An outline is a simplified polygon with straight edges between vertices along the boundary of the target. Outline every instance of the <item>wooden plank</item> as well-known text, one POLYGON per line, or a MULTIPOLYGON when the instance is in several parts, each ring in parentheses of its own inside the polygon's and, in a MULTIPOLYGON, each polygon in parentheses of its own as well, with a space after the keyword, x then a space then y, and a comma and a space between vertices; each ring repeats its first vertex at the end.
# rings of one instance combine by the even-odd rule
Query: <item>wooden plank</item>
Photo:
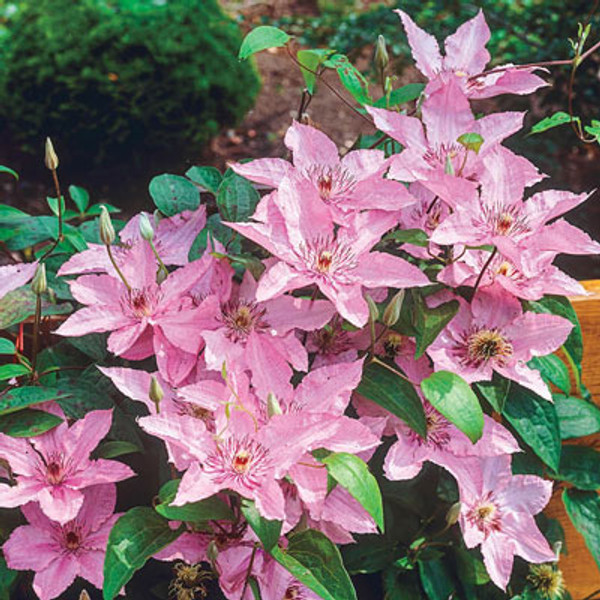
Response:
MULTIPOLYGON (((564 576, 567 588, 575 600, 580 600, 600 588, 600 571, 588 550, 582 537, 571 524, 561 500, 561 492, 556 492, 545 512, 550 517, 558 519, 565 530, 566 543, 569 554, 562 557, 559 564, 564 576)), ((584 349, 583 368, 583 382, 590 391, 596 403, 600 405, 600 280, 581 282, 589 292, 590 296, 571 298, 572 302, 581 323, 584 349)), ((582 439, 580 443, 600 447, 600 434, 582 439)))

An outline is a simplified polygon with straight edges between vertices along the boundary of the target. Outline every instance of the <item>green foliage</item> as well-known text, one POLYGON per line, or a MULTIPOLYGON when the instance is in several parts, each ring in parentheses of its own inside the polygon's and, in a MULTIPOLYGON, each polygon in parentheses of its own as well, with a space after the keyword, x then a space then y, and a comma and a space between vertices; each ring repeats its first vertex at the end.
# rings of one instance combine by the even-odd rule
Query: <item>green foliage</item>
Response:
POLYGON ((421 382, 421 389, 424 395, 435 408, 459 429, 468 436, 472 442, 476 442, 482 435, 484 423, 483 414, 478 398, 467 383, 460 376, 448 371, 437 371, 421 382))
POLYGON ((239 51, 239 58, 243 60, 260 51, 270 48, 284 46, 290 40, 290 36, 285 32, 273 26, 261 26, 254 29, 247 34, 243 41, 239 51))
POLYGON ((40 435, 62 423, 63 421, 60 417, 44 411, 29 409, 11 413, 0 417, 0 432, 13 437, 32 437, 40 435))
POLYGON ((594 491, 565 490, 562 497, 568 515, 578 532, 583 536, 588 548, 600 569, 600 496, 594 491))
POLYGON ((198 189, 192 182, 185 178, 177 175, 163 174, 153 178, 149 187, 149 191, 156 206, 164 215, 170 217, 180 212, 187 210, 193 210, 197 209, 200 203, 200 193, 198 189))
POLYGON ((44 134, 55 138, 61 161, 73 168, 87 168, 92 164, 115 165, 124 160, 140 164, 156 153, 170 158, 196 151, 225 125, 234 124, 250 108, 260 85, 252 67, 238 62, 235 57, 242 38, 236 24, 221 11, 216 0, 170 0, 166 2, 83 0, 74 3, 70 0, 19 0, 13 4, 17 8, 0 26, 0 116, 23 149, 30 152, 38 151, 44 134))
POLYGON ((255 506, 254 502, 246 499, 242 501, 241 510, 248 523, 263 545, 264 549, 269 552, 275 548, 280 538, 282 527, 282 521, 268 520, 261 516, 255 506))

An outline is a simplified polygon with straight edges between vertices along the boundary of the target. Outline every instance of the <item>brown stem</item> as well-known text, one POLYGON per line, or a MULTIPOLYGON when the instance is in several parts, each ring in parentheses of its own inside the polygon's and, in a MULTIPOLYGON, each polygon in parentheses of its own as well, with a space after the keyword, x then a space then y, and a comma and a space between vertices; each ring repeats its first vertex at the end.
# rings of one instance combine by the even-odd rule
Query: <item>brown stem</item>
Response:
POLYGON ((107 252, 110 260, 115 270, 129 292, 133 291, 132 290, 131 286, 130 286, 116 262, 113 256, 110 245, 106 245, 107 252))
POLYGON ((34 325, 33 338, 32 361, 32 366, 31 371, 34 378, 36 377, 36 366, 38 353, 39 343, 39 330, 42 312, 42 303, 40 294, 36 294, 36 303, 34 325))
POLYGON ((370 362, 382 366, 399 377, 412 384, 415 385, 409 378, 397 370, 390 366, 386 363, 378 359, 377 357, 373 356, 370 360, 370 362))
POLYGON ((244 598, 249 582, 257 549, 257 545, 254 545, 245 578, 244 586, 242 591, 241 598, 244 598))
POLYGON ((494 248, 485 264, 484 265, 475 283, 473 294, 476 292, 482 279, 484 274, 490 265, 497 253, 497 247, 494 248))

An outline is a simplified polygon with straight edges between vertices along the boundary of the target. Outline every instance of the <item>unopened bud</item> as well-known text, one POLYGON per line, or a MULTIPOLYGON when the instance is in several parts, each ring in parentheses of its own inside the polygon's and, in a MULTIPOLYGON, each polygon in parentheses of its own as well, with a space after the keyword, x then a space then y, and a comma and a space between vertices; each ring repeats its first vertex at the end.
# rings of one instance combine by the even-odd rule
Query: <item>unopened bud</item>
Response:
POLYGON ((389 57, 384 36, 379 34, 376 45, 375 58, 375 63, 378 70, 382 72, 386 69, 389 63, 389 57))
POLYGON ((450 527, 457 523, 459 519, 461 511, 461 502, 457 502, 451 506, 448 511, 446 515, 446 524, 450 527))
POLYGON ((392 84, 392 80, 388 75, 385 80, 384 87, 384 93, 386 97, 390 96, 393 90, 392 84))
POLYGON ((267 397, 267 413, 270 418, 275 415, 281 415, 283 412, 276 396, 270 391, 267 397))
POLYGON ((447 155, 446 157, 444 170, 445 174, 450 175, 455 175, 455 172, 453 164, 450 155, 447 155))
POLYGON ((365 294, 365 298, 367 302, 369 311, 369 318, 371 323, 377 322, 379 318, 379 308, 375 302, 369 294, 365 294))
POLYGON ((114 241, 116 236, 114 228, 112 224, 111 218, 109 213, 105 206, 101 206, 101 213, 99 219, 99 232, 101 240, 105 246, 110 246, 114 241))
POLYGON ((151 401, 155 404, 157 413, 159 413, 159 406, 164 396, 164 392, 160 384, 156 378, 152 375, 151 379, 149 391, 149 397, 151 401))
POLYGON ((164 264, 160 264, 156 274, 156 281, 158 285, 161 285, 167 278, 169 274, 169 273, 164 264))
POLYGON ((147 241, 152 241, 154 236, 154 230, 149 218, 145 213, 141 213, 139 221, 139 227, 140 233, 143 239, 147 241))
POLYGON ((553 544, 552 548, 557 560, 559 560, 563 545, 562 541, 558 540, 553 544))
POLYGON ((78 600, 91 600, 89 593, 88 594, 87 590, 83 589, 80 594, 78 600))
POLYGON ((212 540, 208 543, 206 551, 206 555, 211 564, 215 562, 218 558, 219 552, 218 546, 215 540, 212 540))
POLYGON ((46 292, 47 288, 46 268, 44 263, 39 264, 31 283, 31 288, 34 293, 38 296, 46 292))
POLYGON ((45 144, 45 165, 48 169, 53 171, 57 169, 59 165, 59 160, 57 155, 54 149, 51 139, 47 136, 45 144))
POLYGON ((403 302, 405 295, 405 290, 401 290, 397 293, 396 293, 384 311, 382 319, 383 322, 386 326, 391 327, 396 324, 400 316, 401 311, 403 302))

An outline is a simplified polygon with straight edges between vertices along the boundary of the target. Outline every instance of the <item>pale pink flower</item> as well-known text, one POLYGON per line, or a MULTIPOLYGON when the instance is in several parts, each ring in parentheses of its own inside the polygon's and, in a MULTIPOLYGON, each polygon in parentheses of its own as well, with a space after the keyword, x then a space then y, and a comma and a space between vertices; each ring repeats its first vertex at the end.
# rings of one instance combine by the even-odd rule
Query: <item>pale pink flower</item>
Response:
POLYGON ((490 32, 481 9, 475 17, 461 25, 454 34, 447 37, 445 41, 445 57, 441 56, 438 44, 433 36, 420 29, 406 13, 400 10, 395 10, 402 20, 417 68, 430 80, 425 91, 429 93, 451 81, 456 81, 467 96, 474 99, 487 98, 506 93, 519 94, 528 94, 548 84, 532 72, 537 68, 519 69, 506 65, 496 68, 503 70, 480 77, 473 77, 482 74, 491 57, 486 47, 490 37, 490 32))
POLYGON ((291 389, 292 366, 298 371, 308 371, 308 358, 306 350, 296 335, 295 330, 311 331, 321 327, 329 321, 336 310, 329 301, 303 299, 285 295, 263 302, 256 302, 257 283, 247 270, 236 294, 227 303, 222 303, 215 313, 215 329, 201 333, 206 343, 204 352, 207 368, 220 371, 224 362, 229 366, 235 365, 236 370, 249 369, 252 374, 252 382, 259 395, 265 397, 271 392, 278 396, 289 393, 291 389))
POLYGON ((43 512, 51 519, 64 524, 76 517, 84 501, 83 489, 97 484, 117 482, 133 476, 134 472, 126 465, 117 461, 104 459, 90 460, 89 455, 107 433, 112 422, 112 410, 92 411, 69 427, 64 423, 44 434, 33 438, 13 438, 0 433, 0 457, 9 463, 17 485, 0 484, 0 507, 16 507, 30 501, 38 501, 43 512))
MULTIPOLYGON (((184 211, 172 217, 161 219, 154 227, 154 235, 153 242, 162 261, 167 265, 183 266, 189 262, 188 258, 189 252, 197 236, 206 224, 206 206, 200 206, 196 211, 184 211)), ((62 276, 67 275, 77 275, 87 273, 114 273, 114 268, 111 263, 105 245, 89 243, 86 250, 76 253, 60 267, 58 274, 62 276)), ((118 267, 123 267, 129 260, 129 249, 142 240, 139 228, 140 214, 134 216, 119 233, 121 244, 110 247, 118 267)), ((144 212, 151 222, 154 223, 154 216, 144 212)))
POLYGON ((157 264, 149 244, 142 240, 130 250, 122 271, 131 288, 129 291, 116 274, 84 275, 70 283, 73 297, 86 306, 69 317, 56 332, 60 335, 71 336, 80 336, 88 333, 110 331, 107 348, 115 354, 131 360, 140 360, 156 354, 160 372, 172 383, 179 384, 194 368, 202 342, 200 332, 208 326, 208 318, 218 300, 213 296, 207 298, 199 305, 187 294, 204 274, 195 262, 171 272, 162 284, 156 284, 157 264))
POLYGON ((299 177, 309 182, 314 192, 329 208, 335 222, 343 223, 350 212, 378 209, 392 212, 415 202, 404 186, 383 177, 389 165, 383 151, 362 149, 348 152, 341 160, 336 146, 332 140, 318 129, 295 121, 285 135, 286 146, 293 152, 293 165, 281 159, 275 158, 267 158, 254 160, 248 163, 237 163, 230 165, 235 172, 249 179, 278 189, 286 177, 299 177))
POLYGON ((306 181, 287 179, 282 182, 266 222, 250 223, 227 223, 231 227, 267 249, 280 261, 269 267, 260 279, 256 297, 257 301, 265 301, 279 296, 287 291, 315 284, 325 296, 332 301, 342 316, 354 325, 361 327, 368 321, 368 307, 363 295, 363 289, 391 286, 401 288, 427 285, 430 281, 418 268, 391 254, 370 251, 384 233, 394 226, 398 220, 390 213, 372 211, 353 215, 346 225, 337 230, 326 207, 315 199, 306 181))
POLYGON ((552 491, 552 483, 531 475, 512 475, 510 456, 505 455, 491 458, 465 459, 462 468, 463 472, 459 487, 461 507, 460 524, 466 546, 472 548, 480 545, 486 568, 493 582, 504 591, 511 576, 514 556, 517 555, 532 563, 555 562, 556 556, 539 530, 533 517, 543 509, 549 501, 552 491))
POLYGON ((22 263, 10 265, 0 266, 0 298, 1 298, 10 292, 26 284, 34 277, 39 262, 35 261, 30 263, 22 263))
POLYGON ((494 371, 526 387, 542 397, 551 400, 551 393, 538 371, 528 368, 527 363, 533 356, 544 356, 557 350, 566 340, 573 327, 570 321, 556 315, 523 312, 519 301, 500 286, 493 286, 477 290, 470 307, 462 298, 458 299, 460 306, 458 313, 426 351, 433 361, 436 370, 450 370, 469 382, 490 381, 494 371))
POLYGON ((71 585, 78 575, 99 589, 103 587, 103 569, 106 547, 110 531, 120 514, 113 514, 116 502, 116 486, 108 484, 87 488, 83 493, 83 504, 76 518, 62 524, 50 520, 40 509, 36 503, 29 503, 22 507, 22 511, 29 524, 16 528, 2 548, 9 568, 17 570, 34 570, 33 589, 41 600, 50 600, 57 597, 71 585))

